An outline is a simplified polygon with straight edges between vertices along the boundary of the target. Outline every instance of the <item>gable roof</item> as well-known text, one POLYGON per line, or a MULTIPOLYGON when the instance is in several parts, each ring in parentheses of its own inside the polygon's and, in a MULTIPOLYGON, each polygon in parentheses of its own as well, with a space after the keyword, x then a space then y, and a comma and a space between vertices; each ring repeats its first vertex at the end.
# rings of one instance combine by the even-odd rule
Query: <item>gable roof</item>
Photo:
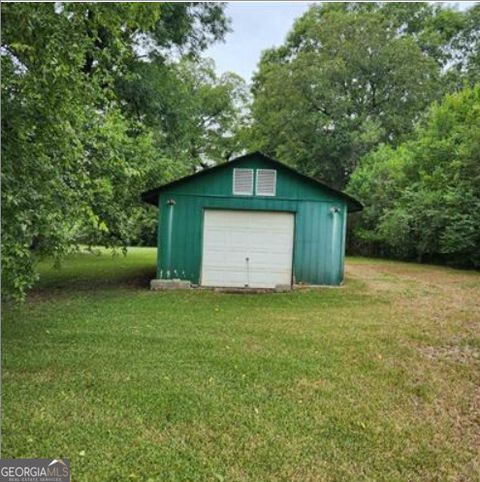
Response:
POLYGON ((191 179, 209 174, 226 166, 233 166, 247 159, 254 157, 260 157, 276 166, 280 167, 305 180, 317 185, 329 193, 346 201, 349 212, 361 211, 363 207, 359 201, 347 194, 333 188, 320 181, 301 173, 289 166, 265 155, 260 152, 256 151, 236 158, 230 161, 207 168, 193 174, 185 176, 176 180, 162 185, 156 188, 146 191, 141 194, 142 200, 156 206, 158 205, 158 196, 162 191, 183 183, 191 179))

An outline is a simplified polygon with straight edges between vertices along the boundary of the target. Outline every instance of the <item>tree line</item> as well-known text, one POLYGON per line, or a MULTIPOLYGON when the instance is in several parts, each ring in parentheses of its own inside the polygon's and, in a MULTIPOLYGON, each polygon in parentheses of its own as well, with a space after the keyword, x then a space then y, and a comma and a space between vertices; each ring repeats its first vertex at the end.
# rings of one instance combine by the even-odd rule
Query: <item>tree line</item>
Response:
POLYGON ((260 150, 336 187, 347 190, 364 202, 366 210, 354 220, 350 246, 354 252, 422 260, 435 260, 479 267, 480 148, 480 5, 461 11, 433 4, 324 4, 311 6, 295 23, 283 45, 263 52, 251 86, 234 73, 216 74, 213 62, 203 56, 207 46, 223 39, 231 27, 223 4, 199 3, 102 3, 2 4, 2 243, 2 292, 20 299, 36 281, 36 263, 45 256, 57 261, 83 244, 125 248, 133 244, 155 244, 155 212, 140 202, 139 192, 214 163, 224 162, 245 150, 260 150))

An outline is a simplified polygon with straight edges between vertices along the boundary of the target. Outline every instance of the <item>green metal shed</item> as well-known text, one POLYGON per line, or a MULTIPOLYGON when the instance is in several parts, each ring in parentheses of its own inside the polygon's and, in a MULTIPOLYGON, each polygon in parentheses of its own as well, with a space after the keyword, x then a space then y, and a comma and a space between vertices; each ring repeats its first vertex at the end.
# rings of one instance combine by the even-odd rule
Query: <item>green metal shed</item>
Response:
POLYGON ((158 207, 158 237, 157 280, 184 280, 194 285, 242 288, 282 288, 296 284, 325 285, 340 285, 343 280, 347 213, 362 210, 361 204, 353 198, 304 175, 285 165, 256 151, 143 193, 143 200, 158 207))

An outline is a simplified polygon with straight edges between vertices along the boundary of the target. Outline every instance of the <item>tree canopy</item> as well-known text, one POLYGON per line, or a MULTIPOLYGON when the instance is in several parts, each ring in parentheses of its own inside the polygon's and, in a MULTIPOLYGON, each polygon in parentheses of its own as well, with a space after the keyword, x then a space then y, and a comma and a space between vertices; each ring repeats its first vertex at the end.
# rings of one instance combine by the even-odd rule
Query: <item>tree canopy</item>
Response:
POLYGON ((195 158, 201 154, 219 161, 232 149, 239 95, 243 87, 240 79, 232 74, 217 79, 211 64, 198 62, 201 51, 214 41, 222 38, 229 27, 221 4, 195 3, 105 3, 5 4, 1 5, 2 23, 1 61, 2 65, 2 269, 3 293, 21 297, 35 280, 35 262, 41 256, 52 256, 58 260, 81 242, 125 247, 142 228, 132 229, 132 220, 145 220, 138 198, 143 189, 192 169, 195 158))
POLYGON ((474 38, 478 33, 471 20, 472 15, 429 3, 403 4, 385 2, 368 4, 351 3, 314 5, 297 21, 283 46, 264 51, 254 81, 250 145, 287 161, 306 173, 320 178, 337 187, 343 188, 363 155, 383 142, 395 146, 407 139, 430 103, 439 99, 458 79, 458 72, 469 68, 476 54, 474 38), (464 49, 467 44, 472 52, 469 58, 464 49))

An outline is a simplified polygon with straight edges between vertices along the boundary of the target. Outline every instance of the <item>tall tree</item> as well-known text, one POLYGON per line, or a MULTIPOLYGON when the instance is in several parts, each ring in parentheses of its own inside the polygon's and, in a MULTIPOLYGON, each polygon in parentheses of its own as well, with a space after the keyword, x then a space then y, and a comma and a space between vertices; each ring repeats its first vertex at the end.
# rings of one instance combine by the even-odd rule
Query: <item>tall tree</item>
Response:
POLYGON ((220 162, 227 160, 240 149, 240 143, 236 135, 246 116, 245 107, 248 95, 247 86, 243 79, 234 73, 227 72, 220 76, 216 75, 213 61, 209 59, 199 59, 192 61, 189 57, 183 58, 178 62, 166 64, 155 56, 151 62, 138 61, 132 64, 129 78, 120 80, 118 90, 124 103, 124 109, 128 115, 142 121, 161 137, 157 140, 164 150, 182 162, 186 170, 197 168, 199 163, 220 162))
POLYGON ((477 3, 467 10, 465 14, 464 23, 463 27, 452 40, 451 45, 452 57, 451 62, 453 71, 458 74, 456 78, 460 85, 466 80, 471 86, 480 80, 480 4, 477 3))
POLYGON ((172 51, 181 51, 194 57, 212 41, 221 38, 228 27, 221 5, 195 3, 173 4, 145 3, 57 3, 1 4, 2 23, 1 61, 2 65, 2 293, 21 297, 35 280, 35 260, 47 255, 59 258, 73 248, 80 232, 91 242, 125 246, 130 239, 129 218, 134 200, 148 179, 154 184, 172 172, 174 162, 159 148, 152 130, 140 119, 132 117, 122 107, 122 100, 117 90, 118 82, 130 76, 129 67, 139 55, 155 52, 167 60, 172 51))
MULTIPOLYGON (((128 76, 117 82, 117 90, 121 99, 122 109, 124 113, 150 129, 156 149, 167 159, 172 159, 168 169, 163 165, 163 181, 191 173, 201 168, 216 163, 224 162, 240 151, 243 145, 239 134, 247 116, 245 108, 248 91, 246 83, 238 75, 227 72, 220 76, 216 75, 213 61, 206 59, 193 59, 189 56, 183 58, 178 62, 166 63, 155 55, 151 61, 136 61, 131 64, 128 76)), ((151 206, 142 203, 134 213, 130 213, 129 231, 131 235, 130 240, 133 244, 152 245, 156 243, 155 221, 156 217, 151 206)), ((148 176, 148 183, 150 187, 159 182, 158 175, 148 176)))
POLYGON ((338 187, 343 187, 363 155, 382 141, 395 145, 408 137, 425 108, 434 100, 440 98, 444 89, 443 73, 452 56, 450 42, 464 26, 463 13, 425 3, 412 5, 386 3, 376 4, 325 4, 312 6, 304 16, 297 20, 284 45, 264 52, 253 85, 253 121, 250 144, 338 187))

